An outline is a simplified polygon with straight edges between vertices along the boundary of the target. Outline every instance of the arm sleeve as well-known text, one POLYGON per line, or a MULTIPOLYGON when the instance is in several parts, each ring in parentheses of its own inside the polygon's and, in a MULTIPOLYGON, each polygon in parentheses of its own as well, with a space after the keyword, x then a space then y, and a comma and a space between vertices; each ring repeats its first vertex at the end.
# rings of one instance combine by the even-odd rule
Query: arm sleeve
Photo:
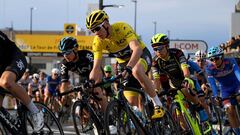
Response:
POLYGON ((211 76, 208 76, 208 82, 209 82, 213 92, 213 96, 216 97, 218 95, 217 91, 218 91, 215 79, 211 76))
POLYGON ((102 46, 102 42, 99 40, 101 39, 99 39, 96 37, 95 36, 93 43, 92 48, 94 56, 94 59, 102 59, 102 50, 103 50, 102 46))
POLYGON ((158 66, 156 61, 154 61, 153 60, 151 69, 152 71, 152 75, 154 79, 159 79, 160 77, 159 71, 157 67, 158 66))
POLYGON ((68 70, 67 66, 62 63, 61 66, 60 70, 61 68, 61 82, 67 82, 69 79, 68 70))
POLYGON ((237 63, 235 59, 233 59, 233 64, 234 62, 233 69, 235 74, 239 82, 240 82, 240 71, 237 63))

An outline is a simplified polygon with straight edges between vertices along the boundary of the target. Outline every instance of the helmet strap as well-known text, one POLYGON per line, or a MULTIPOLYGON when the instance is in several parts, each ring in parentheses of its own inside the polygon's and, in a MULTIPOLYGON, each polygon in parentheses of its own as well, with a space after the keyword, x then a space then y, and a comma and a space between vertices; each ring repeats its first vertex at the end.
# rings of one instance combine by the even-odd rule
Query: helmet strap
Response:
POLYGON ((107 36, 106 37, 110 36, 109 35, 109 29, 107 29, 103 24, 102 28, 103 27, 107 33, 107 36))

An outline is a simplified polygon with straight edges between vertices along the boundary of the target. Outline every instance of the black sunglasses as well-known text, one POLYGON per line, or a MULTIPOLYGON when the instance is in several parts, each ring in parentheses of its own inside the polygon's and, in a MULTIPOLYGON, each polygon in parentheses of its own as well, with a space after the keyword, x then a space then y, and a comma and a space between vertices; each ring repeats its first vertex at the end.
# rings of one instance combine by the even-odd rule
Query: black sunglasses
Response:
POLYGON ((208 59, 213 62, 214 61, 216 61, 222 58, 221 56, 215 56, 217 57, 212 57, 208 59))
POLYGON ((104 21, 103 23, 92 29, 91 30, 92 33, 98 32, 100 29, 101 31, 101 29, 104 24, 104 21))
POLYGON ((63 51, 62 54, 64 56, 70 55, 73 51, 72 48, 71 50, 63 51))
POLYGON ((111 73, 111 71, 105 71, 105 73, 111 73))
POLYGON ((165 46, 166 45, 163 45, 153 48, 154 51, 161 51, 165 46))
POLYGON ((198 59, 197 62, 205 62, 205 59, 198 59))

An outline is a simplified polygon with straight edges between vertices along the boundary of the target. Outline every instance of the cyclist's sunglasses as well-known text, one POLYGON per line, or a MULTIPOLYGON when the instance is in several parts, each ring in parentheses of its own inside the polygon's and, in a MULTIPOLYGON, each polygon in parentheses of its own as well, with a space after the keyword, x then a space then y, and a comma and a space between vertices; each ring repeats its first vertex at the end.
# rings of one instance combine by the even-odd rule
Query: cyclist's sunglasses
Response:
POLYGON ((155 51, 161 51, 165 46, 166 45, 161 45, 152 49, 155 51))
POLYGON ((91 30, 92 33, 98 32, 100 29, 101 31, 101 29, 104 24, 104 21, 103 23, 99 25, 92 29, 91 30))
POLYGON ((218 56, 214 57, 210 57, 209 60, 213 62, 214 61, 216 61, 222 58, 222 56, 218 56))
POLYGON ((63 51, 62 54, 64 56, 70 55, 73 51, 73 49, 69 49, 71 50, 63 51))
POLYGON ((105 71, 105 73, 111 73, 111 71, 105 71))

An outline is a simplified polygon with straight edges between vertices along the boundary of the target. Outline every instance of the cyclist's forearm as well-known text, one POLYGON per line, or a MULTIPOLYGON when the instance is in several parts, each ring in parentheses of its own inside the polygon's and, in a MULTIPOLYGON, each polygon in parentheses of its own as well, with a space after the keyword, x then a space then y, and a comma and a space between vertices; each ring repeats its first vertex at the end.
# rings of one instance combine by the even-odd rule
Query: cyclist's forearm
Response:
POLYGON ((68 88, 68 84, 66 82, 62 82, 61 86, 60 87, 60 92, 63 92, 67 90, 68 88))
POLYGON ((239 82, 240 82, 240 71, 238 67, 238 65, 234 65, 234 69, 233 69, 236 76, 239 82))
POLYGON ((212 77, 208 77, 208 82, 209 82, 212 89, 213 95, 215 98, 218 94, 217 89, 217 86, 214 78, 212 77))
POLYGON ((158 91, 162 89, 161 82, 160 83, 160 78, 156 78, 155 80, 154 78, 154 85, 156 90, 158 91))

